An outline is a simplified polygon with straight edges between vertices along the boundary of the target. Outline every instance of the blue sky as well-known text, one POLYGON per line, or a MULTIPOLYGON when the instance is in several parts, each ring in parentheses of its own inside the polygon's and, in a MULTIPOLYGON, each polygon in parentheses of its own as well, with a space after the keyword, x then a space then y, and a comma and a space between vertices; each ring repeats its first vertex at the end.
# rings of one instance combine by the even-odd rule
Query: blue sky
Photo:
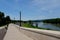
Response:
POLYGON ((21 10, 22 16, 22 20, 39 20, 43 19, 56 18, 60 18, 60 0, 0 0, 0 11, 4 12, 6 16, 8 15, 12 18, 10 19, 14 19, 14 16, 16 20, 19 20, 19 13, 21 10))

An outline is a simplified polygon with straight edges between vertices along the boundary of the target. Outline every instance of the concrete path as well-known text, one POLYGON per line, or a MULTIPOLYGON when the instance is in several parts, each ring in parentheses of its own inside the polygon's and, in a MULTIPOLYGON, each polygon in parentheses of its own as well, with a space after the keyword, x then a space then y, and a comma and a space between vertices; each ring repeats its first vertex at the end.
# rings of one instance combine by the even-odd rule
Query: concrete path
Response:
POLYGON ((60 31, 59 31, 47 30, 38 29, 28 28, 22 27, 19 29, 28 30, 39 34, 43 34, 51 36, 58 38, 60 38, 60 31))
POLYGON ((4 38, 4 40, 34 40, 30 38, 25 35, 18 30, 14 24, 10 24, 8 28, 7 32, 4 38))
MULTIPOLYGON (((20 29, 20 31, 29 37, 35 40, 60 40, 60 38, 57 38, 52 36, 46 35, 43 33, 31 31, 22 29, 20 29)), ((45 31, 45 33, 46 33, 46 32, 45 31)))
MULTIPOLYGON (((26 35, 31 38, 35 40, 60 40, 60 31, 56 31, 48 30, 42 30, 38 29, 28 28, 20 27, 20 32, 24 33, 26 35)), ((16 26, 19 30, 19 26, 17 25, 16 26)))
POLYGON ((7 32, 4 38, 4 40, 60 40, 60 31, 56 31, 46 30, 35 29, 31 28, 27 28, 21 27, 17 25, 13 24, 10 24, 8 28, 7 32), (54 37, 55 36, 57 37, 54 37))

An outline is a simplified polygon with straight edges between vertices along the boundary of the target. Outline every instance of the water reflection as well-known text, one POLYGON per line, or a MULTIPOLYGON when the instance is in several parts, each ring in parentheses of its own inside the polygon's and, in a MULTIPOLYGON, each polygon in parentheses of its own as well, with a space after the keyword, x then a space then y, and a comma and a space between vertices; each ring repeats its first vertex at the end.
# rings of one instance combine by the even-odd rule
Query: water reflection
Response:
MULTIPOLYGON (((54 30, 60 30, 60 27, 56 26, 52 24, 45 23, 41 22, 38 22, 38 27, 42 28, 46 28, 54 30)), ((33 24, 35 26, 36 26, 34 22, 33 24)))

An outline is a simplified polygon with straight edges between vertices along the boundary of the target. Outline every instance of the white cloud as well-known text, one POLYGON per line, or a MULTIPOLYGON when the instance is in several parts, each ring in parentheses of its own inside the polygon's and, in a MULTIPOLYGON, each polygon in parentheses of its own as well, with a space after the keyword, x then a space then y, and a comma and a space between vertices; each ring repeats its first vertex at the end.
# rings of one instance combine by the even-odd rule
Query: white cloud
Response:
POLYGON ((49 17, 43 16, 36 16, 34 17, 22 17, 22 20, 38 20, 47 19, 49 17))
POLYGON ((18 2, 20 0, 15 0, 13 1, 18 2))
POLYGON ((43 19, 47 19, 48 17, 41 15, 42 16, 37 16, 36 15, 35 20, 38 19, 36 20, 40 19, 38 20, 43 19))
POLYGON ((60 6, 60 0, 33 0, 32 2, 33 4, 32 5, 33 7, 36 6, 40 8, 42 8, 42 10, 44 10, 49 9, 47 10, 51 9, 54 9, 60 6))

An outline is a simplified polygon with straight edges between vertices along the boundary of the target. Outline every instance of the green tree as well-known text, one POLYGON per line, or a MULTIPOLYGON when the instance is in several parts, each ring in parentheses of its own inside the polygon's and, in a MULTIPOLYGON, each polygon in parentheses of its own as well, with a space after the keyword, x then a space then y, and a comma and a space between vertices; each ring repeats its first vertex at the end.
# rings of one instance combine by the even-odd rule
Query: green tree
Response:
POLYGON ((4 21, 3 23, 4 19, 4 13, 2 12, 0 12, 0 26, 3 25, 4 21))
POLYGON ((10 17, 9 16, 3 17, 5 16, 3 12, 0 12, 0 26, 6 25, 6 24, 10 23, 10 17))
POLYGON ((11 20, 9 16, 8 17, 7 15, 5 19, 7 24, 10 23, 11 20))
POLYGON ((0 12, 0 18, 3 18, 4 17, 4 13, 2 12, 0 12))

